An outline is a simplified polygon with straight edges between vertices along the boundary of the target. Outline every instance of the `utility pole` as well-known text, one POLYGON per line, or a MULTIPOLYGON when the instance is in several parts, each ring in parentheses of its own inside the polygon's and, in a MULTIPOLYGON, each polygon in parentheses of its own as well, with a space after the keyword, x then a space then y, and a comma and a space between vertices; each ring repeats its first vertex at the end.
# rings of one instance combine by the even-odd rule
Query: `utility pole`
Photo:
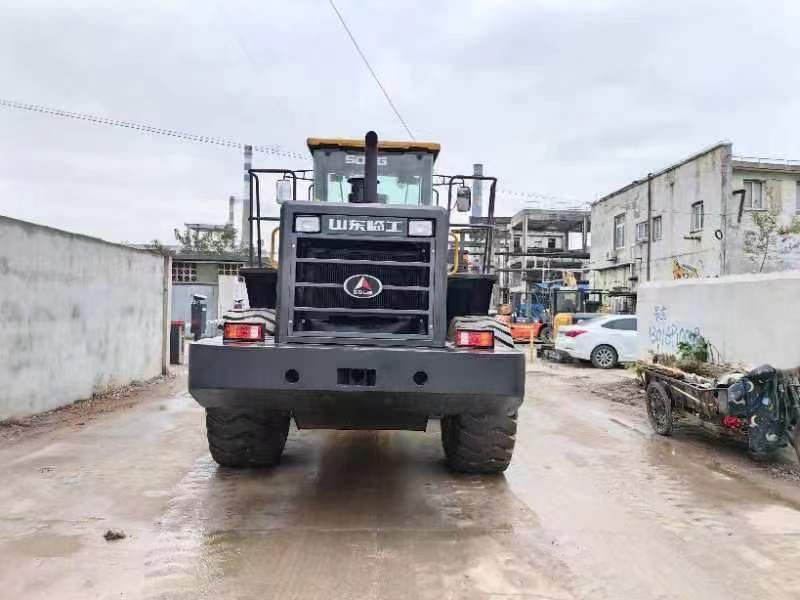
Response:
POLYGON ((241 234, 241 245, 244 252, 248 252, 252 244, 251 235, 251 225, 249 219, 251 209, 250 198, 250 180, 249 171, 252 167, 252 161, 253 147, 250 145, 245 145, 243 149, 243 180, 241 234))

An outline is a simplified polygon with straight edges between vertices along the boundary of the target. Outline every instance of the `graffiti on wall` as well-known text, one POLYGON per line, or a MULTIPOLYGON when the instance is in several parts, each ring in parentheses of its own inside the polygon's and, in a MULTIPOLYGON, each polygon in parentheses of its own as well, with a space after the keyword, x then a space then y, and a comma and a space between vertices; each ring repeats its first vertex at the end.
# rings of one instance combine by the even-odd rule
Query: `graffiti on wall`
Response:
POLYGON ((648 332, 651 349, 657 353, 666 353, 673 354, 678 351, 678 346, 681 342, 692 344, 703 336, 699 327, 689 327, 676 323, 670 319, 667 306, 655 304, 653 312, 653 321, 650 325, 648 332))
POLYGON ((686 264, 680 262, 677 258, 673 258, 673 266, 672 270, 673 274, 673 279, 679 279, 700 278, 700 272, 699 268, 686 264))

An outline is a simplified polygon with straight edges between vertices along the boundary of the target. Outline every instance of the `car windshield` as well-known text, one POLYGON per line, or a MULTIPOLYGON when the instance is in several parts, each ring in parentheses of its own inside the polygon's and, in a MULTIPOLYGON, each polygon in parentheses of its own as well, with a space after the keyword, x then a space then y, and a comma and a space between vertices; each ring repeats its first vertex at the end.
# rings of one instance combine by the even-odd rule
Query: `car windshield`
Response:
MULTIPOLYGON (((433 159, 432 154, 424 153, 381 153, 378 157, 378 198, 380 203, 410 205, 429 205, 431 196, 431 178, 433 159)), ((348 197, 353 190, 352 178, 364 178, 364 153, 339 150, 322 149, 314 151, 314 201, 343 203, 348 201, 348 197)))

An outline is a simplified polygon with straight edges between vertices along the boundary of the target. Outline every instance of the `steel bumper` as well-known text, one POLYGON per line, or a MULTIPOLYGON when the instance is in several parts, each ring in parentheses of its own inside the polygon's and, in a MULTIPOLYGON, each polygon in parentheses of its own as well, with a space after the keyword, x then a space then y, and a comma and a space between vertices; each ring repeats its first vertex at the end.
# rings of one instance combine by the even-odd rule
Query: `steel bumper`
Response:
POLYGON ((404 348, 302 344, 276 344, 270 340, 260 344, 233 345, 215 337, 191 344, 189 356, 189 391, 201 406, 262 406, 273 410, 326 412, 343 410, 388 411, 434 416, 472 412, 513 411, 522 403, 524 395, 525 359, 520 351, 504 348, 492 350, 467 350, 450 347, 440 348, 403 347, 404 348), (342 370, 374 370, 370 385, 341 384, 342 370))

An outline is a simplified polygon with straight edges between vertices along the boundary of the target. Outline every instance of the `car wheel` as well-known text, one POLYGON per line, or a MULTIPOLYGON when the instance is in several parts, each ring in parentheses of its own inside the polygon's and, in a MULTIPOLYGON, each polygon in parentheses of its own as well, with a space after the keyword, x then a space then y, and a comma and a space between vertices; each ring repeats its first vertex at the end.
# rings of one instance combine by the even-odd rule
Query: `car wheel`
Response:
POLYGON ((593 349, 590 358, 591 362, 596 368, 609 369, 617 365, 618 361, 618 356, 616 350, 612 347, 608 345, 600 345, 593 349))
POLYGON ((549 325, 545 325, 540 331, 539 338, 545 341, 551 341, 552 335, 552 330, 549 325))

